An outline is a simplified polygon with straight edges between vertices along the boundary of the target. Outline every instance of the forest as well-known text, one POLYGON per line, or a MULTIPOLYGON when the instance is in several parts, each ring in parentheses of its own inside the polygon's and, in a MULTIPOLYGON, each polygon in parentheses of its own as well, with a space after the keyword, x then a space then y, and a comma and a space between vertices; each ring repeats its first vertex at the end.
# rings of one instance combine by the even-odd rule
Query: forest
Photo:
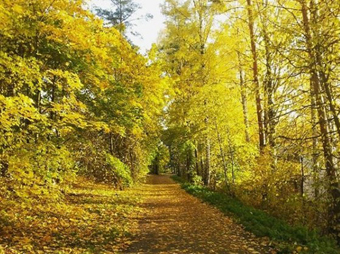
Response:
MULTIPOLYGON (((0 0, 0 253, 114 253, 129 244, 127 229, 124 221, 146 194, 136 192, 149 172, 158 174, 171 172, 192 185, 224 195, 294 226, 302 226, 334 242, 340 243, 340 0, 165 0, 160 7, 166 21, 158 39, 144 55, 131 40, 128 30, 133 28, 130 18, 140 6, 131 0, 111 0, 113 9, 91 8, 87 0, 0 0), (99 229, 98 220, 111 225, 99 229)), ((298 245, 294 253, 338 253, 317 251, 309 252, 298 245)))

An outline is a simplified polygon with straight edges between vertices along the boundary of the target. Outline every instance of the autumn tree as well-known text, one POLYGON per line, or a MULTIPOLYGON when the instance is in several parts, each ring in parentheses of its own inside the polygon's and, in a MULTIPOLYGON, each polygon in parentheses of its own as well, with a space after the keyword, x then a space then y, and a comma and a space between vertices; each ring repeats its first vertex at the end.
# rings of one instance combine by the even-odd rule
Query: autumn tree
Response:
POLYGON ((68 182, 78 175, 94 176, 97 180, 109 182, 119 188, 123 188, 133 183, 146 173, 154 152, 157 147, 160 125, 160 116, 164 103, 164 90, 167 85, 160 75, 160 67, 156 60, 147 59, 138 54, 114 27, 106 27, 100 19, 84 9, 80 1, 35 1, 27 2, 19 1, 1 1, 1 22, 0 64, 1 120, 1 180, 11 185, 9 194, 28 196, 42 190, 59 195, 61 188, 52 186, 68 182))
MULTIPOLYGON (((201 91, 205 89, 213 80, 209 79, 211 70, 208 65, 211 57, 211 53, 208 48, 208 41, 211 36, 214 22, 217 11, 216 6, 208 1, 185 1, 181 3, 178 1, 166 1, 163 7, 163 13, 168 17, 167 24, 167 32, 163 39, 161 49, 164 53, 164 56, 170 60, 168 65, 166 65, 166 70, 171 77, 180 79, 176 83, 176 87, 182 94, 171 104, 171 110, 175 110, 178 115, 173 119, 175 128, 181 128, 186 129, 187 139, 183 144, 189 145, 192 144, 192 148, 183 150, 188 152, 185 165, 195 164, 196 170, 203 178, 205 183, 208 185, 210 180, 211 166, 211 143, 208 130, 214 125, 210 125, 209 115, 205 114, 204 124, 202 123, 205 129, 204 140, 199 137, 200 141, 196 140, 196 129, 201 128, 194 120, 189 118, 187 114, 186 109, 193 106, 194 101, 201 91), (197 151, 200 146, 203 150, 197 151), (195 154, 195 156, 190 155, 195 154)), ((207 104, 205 99, 200 98, 201 107, 206 108, 207 104)))
POLYGON ((167 109, 167 134, 163 138, 169 147, 173 165, 179 173, 191 179, 198 175, 207 183, 207 167, 209 171, 210 186, 224 188, 253 205, 269 209, 274 214, 296 222, 300 221, 322 227, 323 222, 329 221, 328 230, 336 235, 338 222, 338 134, 338 66, 338 42, 339 26, 336 17, 339 10, 334 0, 327 3, 317 1, 269 1, 249 0, 240 2, 232 1, 167 1, 163 10, 167 17, 166 28, 160 44, 160 50, 164 60, 164 70, 173 79, 175 92, 167 109), (297 214, 293 220, 291 213, 297 214))

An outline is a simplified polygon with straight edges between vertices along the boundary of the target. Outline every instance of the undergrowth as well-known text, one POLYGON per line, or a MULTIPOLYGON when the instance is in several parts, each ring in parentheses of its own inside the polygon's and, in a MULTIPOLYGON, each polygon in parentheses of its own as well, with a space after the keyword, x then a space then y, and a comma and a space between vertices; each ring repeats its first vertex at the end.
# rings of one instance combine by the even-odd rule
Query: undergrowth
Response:
POLYGON ((317 230, 312 231, 303 226, 293 226, 284 221, 274 217, 261 210, 246 205, 236 199, 225 194, 213 191, 205 187, 191 184, 186 182, 179 177, 173 176, 174 180, 181 183, 182 188, 192 195, 212 205, 217 208, 225 214, 232 217, 237 222, 243 225, 246 230, 253 233, 258 237, 269 237, 272 241, 279 253, 304 253, 327 254, 331 254, 340 253, 340 249, 336 245, 335 241, 320 234, 317 230))

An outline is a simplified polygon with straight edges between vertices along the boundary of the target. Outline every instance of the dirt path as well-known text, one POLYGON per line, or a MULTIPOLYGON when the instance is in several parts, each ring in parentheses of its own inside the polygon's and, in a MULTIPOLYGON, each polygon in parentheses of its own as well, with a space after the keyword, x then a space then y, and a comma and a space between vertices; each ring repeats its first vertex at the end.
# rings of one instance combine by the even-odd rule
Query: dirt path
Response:
POLYGON ((140 217, 139 222, 139 231, 132 244, 126 253, 193 253, 197 254, 218 253, 238 254, 249 253, 272 253, 267 247, 261 245, 261 240, 244 231, 241 226, 237 225, 229 218, 225 216, 218 210, 206 204, 186 193, 180 186, 167 176, 148 176, 147 182, 141 190, 145 199, 143 206, 143 212, 140 217))

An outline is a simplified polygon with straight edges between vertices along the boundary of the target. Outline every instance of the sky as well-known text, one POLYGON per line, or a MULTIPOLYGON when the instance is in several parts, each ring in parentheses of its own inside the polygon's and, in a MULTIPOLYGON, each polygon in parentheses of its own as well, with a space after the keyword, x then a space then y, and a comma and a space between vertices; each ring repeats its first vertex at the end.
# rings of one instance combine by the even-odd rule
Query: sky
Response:
MULTIPOLYGON (((141 53, 145 53, 149 49, 151 48, 152 43, 156 42, 158 37, 159 32, 164 28, 164 18, 161 12, 160 4, 162 4, 165 0, 134 0, 135 3, 139 4, 142 8, 136 12, 135 17, 137 18, 148 13, 153 14, 153 19, 147 21, 143 19, 134 21, 135 25, 134 30, 138 32, 142 36, 136 37, 129 37, 135 45, 139 46, 141 53)), ((106 8, 110 7, 110 0, 91 0, 92 5, 98 6, 102 8, 106 8)))

